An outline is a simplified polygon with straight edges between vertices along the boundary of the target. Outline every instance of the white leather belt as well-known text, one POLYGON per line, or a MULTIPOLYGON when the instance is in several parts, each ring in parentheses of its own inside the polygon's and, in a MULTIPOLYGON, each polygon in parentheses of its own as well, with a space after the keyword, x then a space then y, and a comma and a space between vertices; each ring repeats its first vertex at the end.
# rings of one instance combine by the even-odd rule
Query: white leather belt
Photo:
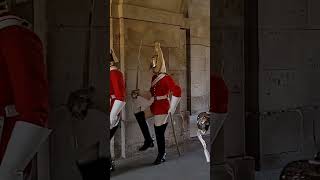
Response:
POLYGON ((168 96, 166 95, 162 96, 154 96, 154 100, 161 100, 168 99, 168 96))

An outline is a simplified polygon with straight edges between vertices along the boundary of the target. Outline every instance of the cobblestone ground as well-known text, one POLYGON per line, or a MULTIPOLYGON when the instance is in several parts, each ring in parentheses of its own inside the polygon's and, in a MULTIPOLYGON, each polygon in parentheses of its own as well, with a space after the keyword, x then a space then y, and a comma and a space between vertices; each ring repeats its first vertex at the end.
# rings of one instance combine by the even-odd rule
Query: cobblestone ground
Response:
MULTIPOLYGON (((192 138, 192 140, 185 144, 188 144, 183 153, 181 157, 179 157, 174 147, 167 150, 168 153, 166 162, 160 165, 155 166, 151 164, 154 161, 156 154, 152 154, 148 153, 143 156, 137 157, 130 159, 120 160, 116 162, 116 171, 112 172, 111 176, 111 180, 210 180, 210 165, 206 161, 203 151, 202 145, 200 143, 197 138, 192 138)), ((206 142, 210 139, 207 137, 206 142)))

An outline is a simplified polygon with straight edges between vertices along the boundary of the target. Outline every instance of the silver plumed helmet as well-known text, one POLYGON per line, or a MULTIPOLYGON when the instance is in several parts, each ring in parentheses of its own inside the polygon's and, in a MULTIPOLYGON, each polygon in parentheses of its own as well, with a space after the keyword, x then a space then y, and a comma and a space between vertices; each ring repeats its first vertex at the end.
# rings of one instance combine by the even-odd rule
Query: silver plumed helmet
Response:
POLYGON ((199 130, 200 130, 202 134, 204 134, 209 130, 210 124, 210 114, 206 112, 203 112, 199 114, 197 118, 197 126, 199 130))

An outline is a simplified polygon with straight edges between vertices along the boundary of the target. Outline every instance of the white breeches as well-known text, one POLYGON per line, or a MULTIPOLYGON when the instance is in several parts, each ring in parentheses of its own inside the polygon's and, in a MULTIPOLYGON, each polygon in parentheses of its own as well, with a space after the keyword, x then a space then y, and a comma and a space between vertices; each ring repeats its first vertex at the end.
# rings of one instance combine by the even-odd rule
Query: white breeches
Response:
MULTIPOLYGON (((151 112, 150 107, 154 100, 153 98, 149 99, 147 99, 139 95, 137 99, 133 99, 134 109, 132 110, 136 113, 142 111, 144 111, 145 115, 145 118, 148 119, 152 117, 154 118, 154 124, 155 126, 159 126, 163 125, 167 123, 170 117, 168 117, 168 114, 157 115, 153 115, 151 112)), ((167 98, 166 96, 165 98, 167 98)))
POLYGON ((168 115, 169 114, 165 114, 163 115, 155 115, 154 118, 154 122, 155 126, 159 126, 163 125, 167 123, 169 118, 168 115))
POLYGON ((154 125, 156 126, 160 126, 166 124, 169 120, 170 117, 168 117, 168 114, 157 115, 153 115, 151 112, 150 108, 147 108, 144 110, 145 116, 146 121, 147 119, 152 118, 154 119, 154 125))

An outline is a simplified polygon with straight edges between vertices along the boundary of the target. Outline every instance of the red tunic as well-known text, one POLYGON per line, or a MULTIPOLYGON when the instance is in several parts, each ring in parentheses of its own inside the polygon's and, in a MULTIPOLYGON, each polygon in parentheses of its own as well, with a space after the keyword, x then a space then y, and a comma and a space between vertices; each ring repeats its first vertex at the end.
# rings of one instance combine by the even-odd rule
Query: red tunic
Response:
POLYGON ((228 110, 228 100, 229 92, 224 80, 220 76, 216 75, 212 75, 214 76, 211 76, 210 90, 210 112, 219 113, 226 113, 228 110))
POLYGON ((3 132, 0 144, 0 161, 2 160, 7 144, 9 140, 16 121, 24 121, 45 127, 47 125, 48 115, 48 85, 44 60, 43 49, 41 41, 36 34, 26 28, 15 26, 12 26, 0 29, 0 116, 5 116, 4 108, 8 105, 15 105, 17 112, 21 115, 11 118, 6 118, 4 124, 3 132))
POLYGON ((115 100, 124 101, 125 101, 125 92, 126 94, 125 88, 125 84, 124 79, 122 74, 119 70, 115 69, 110 71, 110 94, 109 94, 111 101, 110 107, 109 111, 111 111, 113 105, 115 100), (111 98, 112 94, 114 97, 115 98, 111 98))
MULTIPOLYGON (((176 97, 181 97, 181 88, 177 85, 175 83, 171 76, 167 75, 164 76, 164 77, 153 86, 151 86, 150 91, 153 97, 158 96, 162 96, 169 95, 170 92, 172 92, 172 95, 176 97)), ((151 112, 155 115, 167 114, 170 107, 170 103, 168 99, 156 100, 156 98, 150 107, 151 112)), ((155 75, 152 77, 152 81, 154 81, 157 77, 157 75, 155 75)))

